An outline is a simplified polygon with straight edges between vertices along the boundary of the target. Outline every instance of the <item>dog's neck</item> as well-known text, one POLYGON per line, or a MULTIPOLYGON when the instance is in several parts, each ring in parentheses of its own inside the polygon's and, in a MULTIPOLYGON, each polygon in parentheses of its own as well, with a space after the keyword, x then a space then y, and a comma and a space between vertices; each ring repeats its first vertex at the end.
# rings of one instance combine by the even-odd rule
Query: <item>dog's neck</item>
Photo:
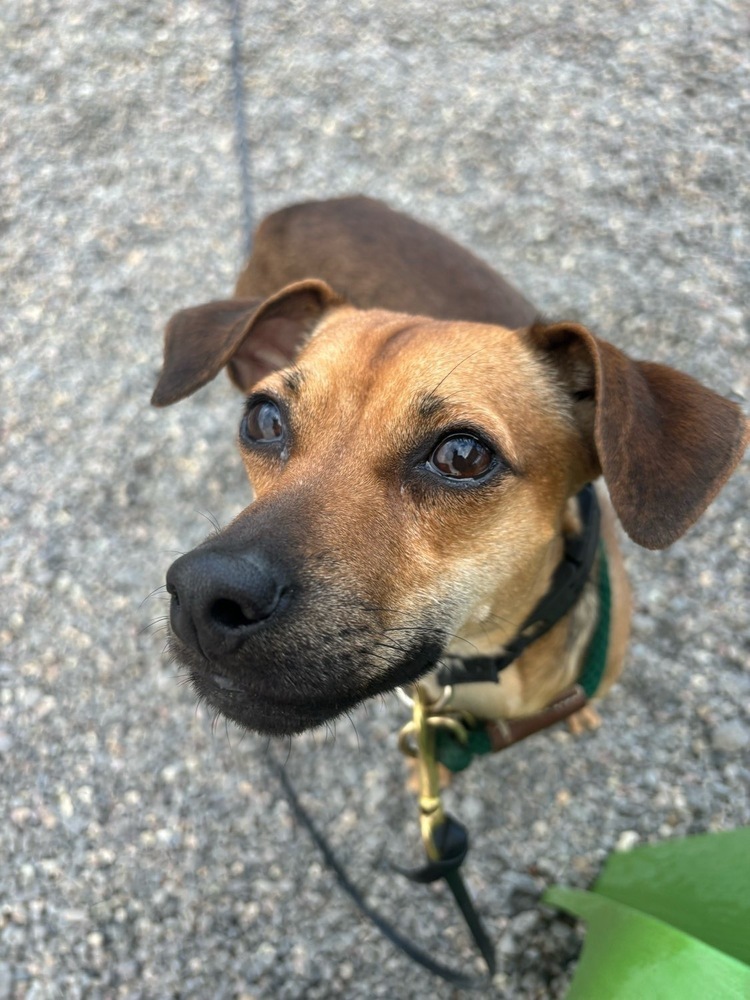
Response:
POLYGON ((470 682, 496 682, 500 673, 519 658, 525 650, 547 633, 559 622, 572 611, 582 596, 593 567, 600 539, 600 511, 593 486, 589 484, 575 497, 579 518, 569 518, 568 532, 563 533, 561 558, 552 574, 549 586, 516 633, 497 653, 470 657, 445 656, 437 674, 437 680, 444 686, 470 682))

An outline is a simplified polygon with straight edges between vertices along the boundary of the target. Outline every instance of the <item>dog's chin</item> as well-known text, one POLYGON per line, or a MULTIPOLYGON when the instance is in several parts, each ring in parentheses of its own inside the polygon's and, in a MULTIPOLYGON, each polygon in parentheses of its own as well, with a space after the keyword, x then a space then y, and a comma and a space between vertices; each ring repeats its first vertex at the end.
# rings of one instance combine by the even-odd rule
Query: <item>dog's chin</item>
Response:
POLYGON ((201 701, 242 728, 261 735, 279 737, 295 735, 329 722, 356 706, 360 699, 330 701, 317 703, 299 703, 266 697, 254 691, 223 687, 224 678, 191 673, 191 681, 193 688, 201 701))
POLYGON ((271 692, 263 685, 245 683, 234 671, 230 676, 217 665, 215 672, 207 662, 198 668, 194 662, 189 664, 191 684, 199 700, 244 729, 266 736, 279 737, 296 735, 334 720, 368 699, 392 691, 397 687, 414 681, 434 667, 442 654, 443 641, 432 639, 424 642, 408 656, 373 676, 362 676, 356 684, 349 675, 346 679, 346 686, 329 682, 324 687, 318 678, 313 694, 307 695, 293 685, 276 684, 271 692))

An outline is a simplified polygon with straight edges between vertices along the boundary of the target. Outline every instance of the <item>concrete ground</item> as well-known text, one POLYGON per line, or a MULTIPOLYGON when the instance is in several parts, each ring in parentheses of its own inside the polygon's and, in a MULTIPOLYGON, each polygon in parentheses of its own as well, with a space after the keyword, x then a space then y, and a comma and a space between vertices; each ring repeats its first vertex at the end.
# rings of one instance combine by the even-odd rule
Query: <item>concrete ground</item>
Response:
MULTIPOLYGON (((266 743, 212 723, 162 654, 159 587, 175 551, 186 550, 208 533, 207 513, 225 523, 249 497, 233 441, 241 403, 222 379, 170 411, 149 409, 165 320, 177 308, 228 293, 241 260, 241 194, 234 126, 228 3, 9 0, 0 16, 1 530, 0 695, 0 998, 408 998, 459 995, 410 963, 355 913, 291 813, 265 761, 266 743)), ((508 275, 549 315, 579 319, 626 350, 682 367, 722 393, 750 398, 750 85, 746 4, 741 0, 619 1, 598 5, 537 0, 466 4, 255 0, 243 8, 242 61, 257 213, 292 201, 358 191, 379 196, 454 235, 508 275)), ((523 899, 523 882, 588 885, 613 847, 750 823, 749 472, 747 460, 695 529, 663 554, 625 547, 638 598, 629 668, 603 707, 604 727, 578 740, 558 730, 477 765, 457 781, 448 799, 474 835, 466 876, 498 948, 500 967, 491 995, 506 998, 563 997, 583 932, 523 899)), ((370 900, 441 957, 475 967, 468 943, 444 894, 409 887, 388 871, 387 862, 419 858, 415 813, 394 739, 404 711, 389 698, 359 711, 330 738, 309 736, 281 749, 300 794, 370 900)))

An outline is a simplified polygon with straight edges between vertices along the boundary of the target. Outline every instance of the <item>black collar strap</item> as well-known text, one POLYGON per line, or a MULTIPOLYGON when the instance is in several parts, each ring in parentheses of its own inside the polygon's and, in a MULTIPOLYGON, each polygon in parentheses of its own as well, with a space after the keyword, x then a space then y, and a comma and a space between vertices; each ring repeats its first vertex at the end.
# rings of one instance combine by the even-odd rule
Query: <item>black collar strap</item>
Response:
POLYGON ((528 646, 545 634, 572 609, 580 597, 591 572, 600 538, 600 510, 593 485, 588 483, 577 495, 583 528, 579 535, 566 536, 563 557, 555 572, 549 589, 534 608, 513 640, 506 644, 504 652, 497 656, 479 656, 465 659, 453 656, 443 657, 437 676, 438 682, 444 686, 476 682, 497 682, 499 673, 517 659, 528 646))

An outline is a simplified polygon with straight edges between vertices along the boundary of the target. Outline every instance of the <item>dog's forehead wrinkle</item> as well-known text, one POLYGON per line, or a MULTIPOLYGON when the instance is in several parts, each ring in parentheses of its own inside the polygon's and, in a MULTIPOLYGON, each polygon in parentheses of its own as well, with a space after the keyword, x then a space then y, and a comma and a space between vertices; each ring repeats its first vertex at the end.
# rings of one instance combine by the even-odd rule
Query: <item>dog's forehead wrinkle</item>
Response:
POLYGON ((378 353, 378 359, 386 360, 397 355, 406 347, 418 337, 419 333, 428 330, 432 334, 435 323, 419 318, 411 318, 390 333, 382 344, 378 353))

